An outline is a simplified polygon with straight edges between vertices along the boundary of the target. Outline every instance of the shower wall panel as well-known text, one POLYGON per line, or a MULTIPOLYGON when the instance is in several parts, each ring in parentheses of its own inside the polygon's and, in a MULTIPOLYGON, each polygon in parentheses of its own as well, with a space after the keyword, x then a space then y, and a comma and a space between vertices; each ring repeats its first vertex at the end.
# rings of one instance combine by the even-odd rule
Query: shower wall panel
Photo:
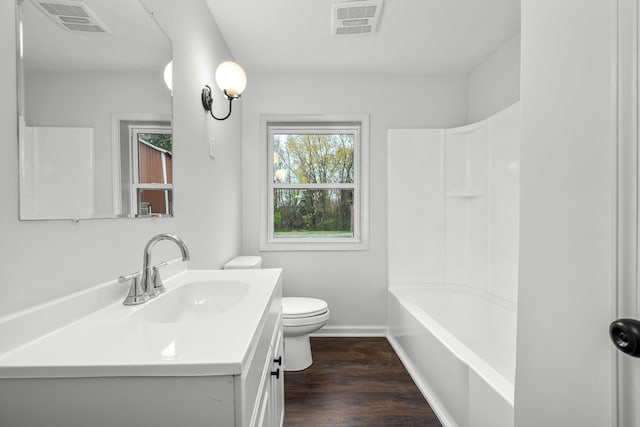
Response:
POLYGON ((389 240, 388 261, 389 283, 447 283, 471 286, 515 303, 517 294, 519 184, 520 109, 517 103, 484 121, 454 129, 395 129, 388 132, 388 154, 389 240))

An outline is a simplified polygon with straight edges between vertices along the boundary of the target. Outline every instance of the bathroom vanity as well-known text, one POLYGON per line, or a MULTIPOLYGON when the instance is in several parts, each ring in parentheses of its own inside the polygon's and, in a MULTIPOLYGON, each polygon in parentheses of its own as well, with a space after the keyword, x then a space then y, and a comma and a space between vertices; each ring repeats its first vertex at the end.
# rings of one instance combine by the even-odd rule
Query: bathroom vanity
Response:
POLYGON ((0 425, 5 427, 22 426, 167 426, 282 426, 284 398, 282 358, 282 286, 280 269, 255 270, 185 270, 164 281, 167 292, 141 305, 128 307, 121 304, 127 288, 113 281, 0 320, 0 333, 4 342, 0 344, 0 425))

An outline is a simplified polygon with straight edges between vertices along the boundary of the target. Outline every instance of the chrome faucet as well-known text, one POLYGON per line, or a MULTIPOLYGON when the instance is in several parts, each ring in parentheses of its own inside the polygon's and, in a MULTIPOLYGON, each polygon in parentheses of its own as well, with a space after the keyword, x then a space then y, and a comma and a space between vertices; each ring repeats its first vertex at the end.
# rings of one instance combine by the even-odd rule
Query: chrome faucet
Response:
POLYGON ((140 282, 140 285, 143 291, 147 294, 149 298, 153 298, 163 292, 161 291, 157 291, 152 282, 152 267, 150 266, 151 250, 159 240, 170 240, 177 244, 181 251, 183 261, 186 261, 190 259, 188 248, 181 238, 172 234, 158 234, 150 239, 144 249, 142 274, 140 282))
POLYGON ((120 276, 119 281, 124 282, 128 280, 132 281, 128 296, 123 303, 125 305, 134 305, 143 303, 150 299, 155 297, 165 291, 158 271, 159 267, 166 265, 166 261, 155 266, 150 266, 151 251, 157 242, 163 240, 170 240, 177 244, 181 251, 183 261, 188 261, 190 257, 188 248, 181 238, 172 234, 158 234, 150 239, 144 248, 143 261, 143 267, 142 271, 126 276, 120 276))

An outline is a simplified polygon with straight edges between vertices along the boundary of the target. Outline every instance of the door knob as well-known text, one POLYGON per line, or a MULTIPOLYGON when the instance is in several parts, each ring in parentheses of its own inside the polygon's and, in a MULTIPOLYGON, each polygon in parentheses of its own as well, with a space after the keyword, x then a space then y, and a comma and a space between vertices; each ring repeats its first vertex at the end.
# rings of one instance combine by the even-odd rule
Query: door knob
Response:
POLYGON ((640 357, 640 321, 635 319, 618 319, 610 324, 609 330, 611 339, 616 347, 622 352, 634 357, 640 357))

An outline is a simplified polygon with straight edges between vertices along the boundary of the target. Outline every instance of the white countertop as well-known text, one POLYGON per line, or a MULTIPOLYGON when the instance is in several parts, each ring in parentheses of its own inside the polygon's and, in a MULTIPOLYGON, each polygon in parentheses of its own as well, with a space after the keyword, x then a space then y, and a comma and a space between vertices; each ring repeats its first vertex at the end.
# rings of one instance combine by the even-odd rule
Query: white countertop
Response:
MULTIPOLYGON (((122 300, 126 294, 126 286, 122 292, 122 298, 91 314, 76 320, 8 351, 0 355, 0 378, 86 377, 129 376, 181 376, 234 375, 242 373, 255 342, 258 330, 266 315, 275 292, 280 290, 281 269, 260 269, 256 270, 188 270, 164 282, 167 292, 144 304, 136 306, 123 306, 122 300), (149 320, 147 314, 155 303, 158 309, 168 302, 175 303, 178 288, 196 282, 211 282, 211 287, 221 283, 228 287, 235 283, 246 288, 233 303, 202 316, 176 321, 161 321, 149 320)), ((21 323, 12 318, 13 326, 21 323)), ((28 316, 35 317, 32 310, 28 316)))

